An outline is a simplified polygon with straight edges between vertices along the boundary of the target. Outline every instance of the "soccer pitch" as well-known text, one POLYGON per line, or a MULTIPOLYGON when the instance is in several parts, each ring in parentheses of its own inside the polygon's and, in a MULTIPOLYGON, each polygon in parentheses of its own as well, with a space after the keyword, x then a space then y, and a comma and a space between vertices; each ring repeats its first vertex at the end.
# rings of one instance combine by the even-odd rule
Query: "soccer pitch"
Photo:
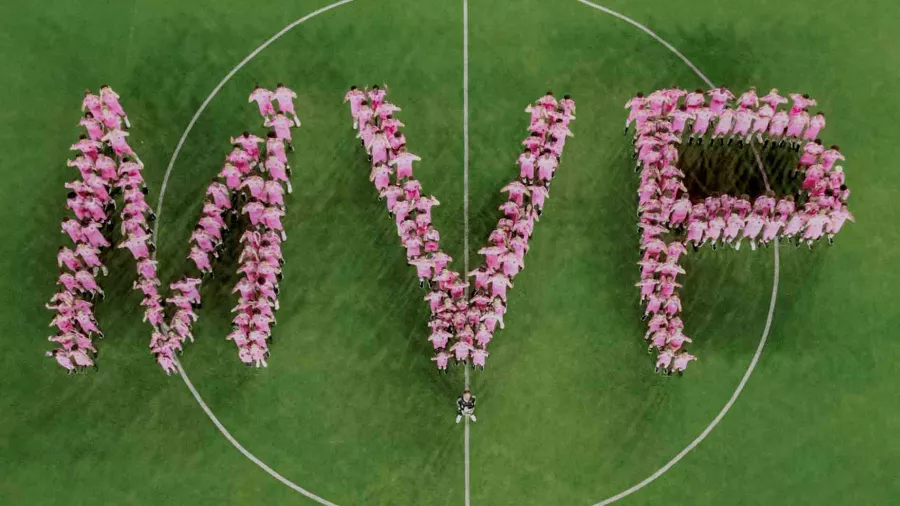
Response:
MULTIPOLYGON (((163 284, 183 274, 188 243, 207 183, 219 170, 231 136, 260 127, 255 105, 246 103, 252 85, 283 82, 295 90, 303 127, 294 131, 293 192, 287 199, 284 279, 268 369, 244 368, 227 340, 237 253, 229 251, 203 289, 204 307, 181 362, 204 401, 238 442, 285 478, 336 505, 593 505, 626 491, 662 468, 665 472, 616 504, 753 505, 888 505, 900 502, 897 386, 900 312, 888 294, 899 281, 900 231, 893 217, 900 188, 895 162, 900 107, 897 2, 771 1, 745 4, 609 0, 601 4, 641 23, 677 49, 716 84, 811 94, 830 118, 822 140, 842 146, 854 218, 830 247, 750 251, 701 251, 685 257, 684 321, 699 360, 681 378, 655 375, 638 307, 635 178, 623 104, 637 91, 705 86, 696 73, 669 49, 637 27, 577 0, 353 1, 307 19, 250 59, 215 94, 187 134, 167 182, 157 245, 163 284), (452 422, 464 379, 461 367, 439 376, 431 363, 424 295, 368 179, 369 167, 352 131, 343 95, 350 84, 388 83, 411 150, 422 157, 415 175, 442 204, 433 211, 444 247, 461 270, 466 231, 472 264, 494 224, 528 124, 524 107, 549 89, 577 99, 577 119, 524 270, 510 294, 506 326, 493 341, 486 371, 471 372, 472 391, 478 396, 478 422, 469 426, 469 484, 466 488, 464 428, 452 422), (717 420, 756 358, 770 311, 776 260, 779 266, 773 320, 756 366, 727 415, 717 420), (715 429, 675 466, 663 468, 708 428, 715 429), (468 146, 464 142, 464 82, 468 87, 468 146), (468 77, 464 78, 464 35, 468 42, 468 77), (466 209, 465 151, 469 156, 466 209)), ((164 375, 146 348, 150 337, 133 289, 134 261, 121 249, 104 257, 111 275, 100 279, 107 296, 95 311, 107 338, 98 342, 100 372, 69 376, 47 357, 50 314, 43 306, 53 291, 67 182, 75 172, 64 165, 77 136, 81 91, 107 83, 117 90, 132 122, 130 143, 142 157, 150 204, 156 206, 168 164, 189 122, 222 78, 283 27, 330 4, 329 0, 180 2, 158 0, 111 2, 53 1, 11 4, 0 22, 0 79, 7 98, 2 111, 0 284, 4 378, 0 390, 0 505, 314 504, 242 456, 210 420, 180 377, 164 375)))

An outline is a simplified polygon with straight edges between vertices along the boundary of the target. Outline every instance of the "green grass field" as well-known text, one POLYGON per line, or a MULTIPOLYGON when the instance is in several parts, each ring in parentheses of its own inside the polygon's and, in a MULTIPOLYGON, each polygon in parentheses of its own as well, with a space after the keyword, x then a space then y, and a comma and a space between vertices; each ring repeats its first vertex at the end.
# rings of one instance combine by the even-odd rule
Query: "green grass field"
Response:
MULTIPOLYGON (((250 127, 261 133, 255 106, 245 102, 252 84, 282 81, 298 92, 303 127, 295 132, 294 192, 288 199, 286 262, 276 337, 268 370, 242 368, 228 334, 233 266, 222 265, 204 291, 205 304, 182 362, 202 396, 237 440, 283 475, 336 504, 464 505, 463 426, 453 425, 454 401, 463 385, 462 369, 438 376, 429 360, 426 304, 375 192, 341 100, 347 85, 388 81, 412 151, 424 158, 415 174, 442 203, 433 215, 458 269, 463 255, 462 2, 357 0, 301 24, 252 60, 225 85, 196 123, 173 169, 160 219, 159 257, 164 284, 180 276, 205 187, 226 152, 228 137, 250 127)), ((500 186, 511 178, 528 117, 521 109, 548 89, 574 95, 580 112, 524 271, 511 292, 507 328, 493 341, 487 370, 473 374, 479 422, 471 427, 472 505, 590 505, 625 490, 664 465, 706 428, 735 390, 760 342, 772 292, 773 251, 705 251, 687 257, 684 296, 687 330, 699 359, 683 378, 654 376, 637 307, 634 189, 629 142, 622 136, 623 104, 635 91, 703 84, 684 63, 642 31, 574 0, 470 0, 470 250, 473 260, 496 220, 500 186)), ((0 84, 6 98, 0 111, 1 231, 0 505, 213 505, 314 504, 258 469, 221 436, 178 377, 165 377, 148 352, 149 328, 140 322, 139 295, 131 290, 134 262, 121 250, 108 258, 107 297, 96 313, 104 332, 97 373, 68 376, 47 357, 50 313, 42 307, 54 290, 66 182, 74 173, 63 164, 76 137, 81 91, 107 82, 121 94, 155 205, 168 161, 191 117, 216 84, 244 57, 287 24, 329 1, 10 1, 0 19, 0 84)), ((855 219, 828 249, 781 248, 779 291, 771 333, 756 370, 734 407, 706 440, 660 479, 618 503, 625 505, 888 505, 900 503, 898 375, 900 313, 890 293, 900 281, 900 230, 893 218, 900 192, 897 160, 900 64, 900 4, 887 0, 729 3, 608 0, 604 5, 646 24, 686 55, 711 79, 738 90, 752 86, 810 93, 829 116, 824 142, 841 144, 855 219)))

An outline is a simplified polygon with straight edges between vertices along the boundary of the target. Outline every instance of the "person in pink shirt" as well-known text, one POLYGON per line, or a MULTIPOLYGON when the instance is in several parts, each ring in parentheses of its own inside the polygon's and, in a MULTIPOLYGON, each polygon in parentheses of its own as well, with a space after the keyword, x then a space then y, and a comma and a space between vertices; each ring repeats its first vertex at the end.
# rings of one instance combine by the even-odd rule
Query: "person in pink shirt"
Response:
POLYGON ((824 147, 823 147, 820 139, 815 139, 814 141, 806 143, 803 148, 803 153, 800 158, 798 165, 800 168, 815 165, 824 151, 824 147))
MULTIPOLYGON (((779 111, 774 114, 769 129, 769 134, 773 141, 781 141, 779 146, 783 146, 785 142, 783 138, 786 128, 790 120, 787 112, 783 111, 779 111)), ((766 143, 769 141, 766 138, 766 143)))
POLYGON ((97 283, 93 275, 93 274, 84 269, 74 272, 74 276, 81 290, 91 294, 98 294, 102 297, 106 297, 103 291, 97 283))
POLYGON ((761 241, 764 246, 776 238, 781 227, 785 225, 784 220, 778 216, 766 216, 763 228, 761 241))
POLYGON ((666 261, 678 264, 678 259, 683 255, 687 254, 687 250, 682 243, 678 242, 671 242, 666 249, 666 261))
POLYGON ((536 160, 534 155, 530 149, 526 147, 521 155, 518 157, 517 162, 520 167, 520 178, 524 181, 530 181, 534 180, 535 170, 534 172, 534 167, 536 160))
POLYGON ((733 211, 728 216, 723 233, 723 241, 725 244, 734 245, 734 242, 738 237, 744 225, 744 220, 738 213, 733 211))
POLYGON ((469 357, 470 353, 475 348, 470 344, 464 341, 458 341, 450 347, 449 351, 455 353, 455 360, 459 363, 461 362, 466 363, 469 357))
POLYGON ((269 204, 283 207, 285 204, 283 199, 284 189, 280 183, 280 182, 274 180, 270 180, 265 182, 264 188, 266 199, 265 199, 269 204))
POLYGON ((626 103, 624 108, 629 110, 629 114, 625 124, 624 132, 626 135, 631 124, 637 117, 638 111, 642 110, 646 101, 642 92, 639 92, 626 103))
POLYGON ((276 115, 272 102, 274 97, 272 92, 269 90, 256 85, 250 95, 248 101, 250 103, 257 102, 260 114, 265 118, 276 115))
POLYGON ((353 119, 353 129, 357 129, 359 125, 358 126, 357 118, 361 104, 366 100, 366 93, 360 90, 355 86, 351 86, 344 98, 344 103, 350 101, 351 115, 353 119))
POLYGON ((650 94, 647 98, 645 104, 648 105, 653 116, 662 116, 664 107, 665 107, 671 104, 670 98, 665 93, 663 89, 650 94))
POLYGON ((79 135, 79 141, 74 144, 70 147, 70 150, 74 150, 81 151, 85 158, 93 162, 96 161, 99 154, 99 150, 102 145, 100 142, 89 139, 87 135, 79 135))
POLYGON ((389 143, 384 132, 378 131, 372 138, 368 148, 370 152, 372 163, 376 164, 379 163, 388 163, 388 155, 389 143))
POLYGON ((717 249, 718 242, 721 236, 721 234, 726 225, 724 217, 724 210, 719 210, 709 222, 704 237, 704 242, 710 242, 711 246, 714 251, 717 249))
POLYGON ((705 219, 693 219, 688 221, 688 227, 685 242, 690 242, 695 250, 704 244, 704 237, 708 226, 705 219))
POLYGON ((111 129, 102 139, 103 142, 108 142, 111 146, 117 156, 121 158, 128 154, 140 162, 137 156, 129 145, 125 139, 130 133, 117 129, 111 129))
POLYGON ((773 113, 777 110, 780 104, 788 103, 788 99, 779 95, 777 88, 772 88, 769 93, 765 96, 759 99, 761 103, 762 102, 768 105, 772 109, 773 113))
POLYGON ((84 98, 82 104, 81 111, 83 112, 86 110, 92 114, 95 118, 99 118, 101 114, 103 105, 101 98, 93 94, 90 90, 86 89, 84 93, 84 98))
POLYGON ((689 362, 698 359, 693 355, 686 352, 682 352, 675 355, 672 361, 672 371, 677 372, 681 376, 686 368, 689 362))
POLYGON ((830 220, 825 226, 825 229, 827 233, 829 244, 833 244, 833 240, 835 235, 840 232, 847 220, 855 222, 853 215, 848 210, 846 205, 842 205, 839 209, 831 213, 830 220))
POLYGON ((86 244, 79 244, 76 248, 75 253, 83 260, 85 265, 93 269, 95 274, 98 270, 102 271, 104 276, 108 275, 108 270, 104 264, 99 259, 100 250, 86 244))
POLYGON ((481 367, 482 371, 485 367, 485 360, 489 353, 482 348, 474 348, 472 352, 473 367, 481 367))
POLYGON ((373 108, 377 109, 383 102, 387 92, 387 87, 385 84, 385 89, 381 89, 376 83, 368 93, 368 97, 372 102, 373 108))
POLYGON ((90 223, 80 228, 80 232, 83 238, 87 240, 88 243, 94 247, 100 248, 109 247, 111 244, 102 233, 100 230, 100 224, 93 222, 95 223, 90 223))
POLYGON ((266 159, 264 166, 273 180, 283 182, 286 184, 287 192, 292 194, 292 186, 289 178, 291 171, 285 164, 279 161, 275 157, 271 156, 266 159))
POLYGON ((100 122, 95 119, 92 113, 86 112, 77 125, 86 127, 89 137, 93 141, 100 141, 104 135, 102 126, 101 126, 100 122))
POLYGON ((285 142, 278 138, 278 137, 274 131, 270 131, 267 135, 266 140, 266 145, 267 157, 273 157, 283 164, 287 164, 288 160, 285 151, 285 142))
POLYGON ((822 153, 822 163, 825 170, 829 171, 833 168, 834 164, 837 160, 845 160, 844 155, 840 153, 840 148, 836 145, 832 145, 830 148, 822 153))
POLYGON ((549 111, 554 111, 558 107, 558 103, 551 90, 548 90, 545 95, 538 99, 536 103, 542 106, 549 111))
POLYGON ((694 119, 691 136, 689 140, 689 144, 693 143, 695 137, 698 137, 698 145, 702 143, 703 139, 710 125, 711 119, 716 115, 708 108, 704 107, 696 110, 694 113, 694 119))
POLYGON ((831 218, 828 214, 828 209, 819 209, 818 213, 812 216, 807 220, 806 227, 802 236, 802 240, 807 242, 808 247, 811 249, 814 242, 821 238, 825 231, 825 227, 831 225, 831 218))
POLYGON ((246 131, 243 131, 241 136, 236 138, 232 137, 230 141, 232 145, 238 145, 254 160, 258 160, 260 155, 259 144, 263 142, 263 139, 246 131))
POLYGON ((759 105, 759 101, 755 87, 751 87, 749 90, 741 95, 738 100, 740 110, 753 110, 757 109, 759 105))
POLYGON ((60 247, 57 256, 57 262, 59 267, 65 266, 73 272, 81 269, 81 263, 78 259, 73 251, 65 247, 60 247))
POLYGON ((725 137, 731 135, 734 124, 734 111, 731 109, 725 109, 719 113, 718 120, 713 135, 712 140, 720 139, 720 144, 724 145, 725 137))
POLYGON ((293 101, 293 99, 297 98, 297 94, 290 89, 286 87, 281 83, 278 83, 276 88, 272 94, 272 96, 278 103, 280 112, 286 114, 291 114, 294 119, 295 126, 300 126, 301 123, 295 112, 293 101))
POLYGON ((810 99, 808 94, 799 95, 801 94, 790 94, 790 97, 793 101, 792 107, 789 115, 792 117, 804 111, 809 107, 817 105, 817 103, 814 99, 810 99))
POLYGON ((118 101, 119 97, 108 85, 102 85, 100 88, 100 97, 103 103, 107 108, 110 111, 124 120, 126 127, 130 128, 130 123, 124 110, 118 101))
MULTIPOLYGON (((748 239, 752 250, 756 250, 756 240, 765 224, 765 221, 762 216, 754 212, 749 215, 743 229, 743 234, 740 240, 748 239)), ((736 245, 736 249, 740 249, 740 241, 736 245)))
POLYGON ((817 138, 820 132, 825 126, 825 113, 819 112, 811 118, 810 118, 808 126, 806 130, 803 135, 803 139, 813 140, 817 138))
POLYGON ((407 152, 405 147, 401 147, 396 157, 388 163, 391 165, 395 165, 397 169, 397 179, 400 180, 413 177, 413 170, 412 166, 413 162, 422 160, 421 158, 411 153, 407 152))
POLYGON ((693 92, 686 94, 684 104, 688 112, 694 112, 706 106, 705 99, 705 94, 702 88, 697 88, 693 92))
POLYGON ((536 163, 538 170, 538 175, 541 180, 547 182, 551 180, 554 172, 558 165, 558 159, 551 154, 550 150, 544 150, 542 154, 538 159, 536 163))
POLYGON ((758 117, 754 111, 750 109, 740 109, 735 115, 734 135, 738 136, 738 145, 742 147, 745 142, 749 143, 750 139, 750 128, 752 124, 758 117))
POLYGON ((669 348, 666 348, 659 353, 655 368, 656 373, 664 373, 668 374, 672 361, 675 356, 675 354, 673 350, 669 348))
POLYGON ((689 111, 686 105, 682 105, 672 113, 673 120, 671 132, 679 136, 682 134, 685 129, 687 121, 693 119, 695 115, 693 112, 689 111))
POLYGON ((757 141, 761 144, 768 141, 762 137, 768 130, 771 120, 774 115, 774 110, 767 104, 765 104, 757 110, 751 133, 757 135, 757 141))
POLYGON ((291 143, 292 138, 291 135, 291 127, 295 126, 293 122, 288 117, 278 112, 274 117, 268 120, 264 124, 264 126, 274 128, 277 138, 285 141, 290 151, 294 151, 291 143))
POLYGON ((725 86, 720 86, 720 87, 712 89, 708 93, 711 98, 710 110, 719 116, 725 109, 728 100, 736 98, 725 86))
POLYGON ((434 356, 431 360, 436 362, 436 366, 438 367, 439 371, 446 371, 449 359, 452 356, 445 352, 441 351, 434 356))
POLYGON ((799 150, 799 140, 804 130, 809 123, 809 116, 805 111, 801 111, 790 117, 787 128, 786 135, 790 139, 792 147, 799 150))

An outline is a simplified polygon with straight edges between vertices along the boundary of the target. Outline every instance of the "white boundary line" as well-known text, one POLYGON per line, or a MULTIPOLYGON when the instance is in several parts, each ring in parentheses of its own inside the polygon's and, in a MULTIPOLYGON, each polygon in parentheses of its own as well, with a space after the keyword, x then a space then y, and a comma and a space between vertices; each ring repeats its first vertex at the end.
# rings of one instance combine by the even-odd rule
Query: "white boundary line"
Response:
MULTIPOLYGON (((774 241, 774 266, 772 295, 764 329, 757 349, 747 369, 738 386, 726 404, 713 420, 703 431, 699 436, 667 463, 644 480, 626 490, 595 504, 594 506, 605 506, 615 502, 647 486, 669 470, 704 440, 721 421, 734 404, 741 393, 753 372, 759 360, 766 343, 770 330, 776 304, 780 272, 779 251, 778 241, 774 241)), ((669 43, 645 26, 622 14, 587 0, 576 0, 581 3, 625 21, 643 31, 659 42, 677 56, 701 78, 710 87, 716 86, 695 65, 669 43)), ((754 151, 768 189, 768 182, 757 153, 754 151)))
MULTIPOLYGON (((469 70, 468 37, 469 33, 468 18, 468 0, 463 0, 463 99, 464 189, 464 276, 468 276, 469 268, 469 91, 468 87, 469 79, 469 70)), ((465 506, 470 506, 470 436, 469 417, 466 415, 464 431, 464 482, 465 506)), ((470 385, 470 374, 468 364, 464 364, 464 381, 466 390, 470 385)))
MULTIPOLYGON (((254 50, 225 76, 202 103, 190 121, 186 129, 183 133, 170 160, 164 176, 155 212, 157 216, 154 227, 154 238, 158 241, 160 220, 163 208, 163 201, 170 175, 180 151, 195 123, 211 101, 228 81, 245 65, 271 44, 292 29, 308 20, 337 7, 347 4, 354 0, 340 0, 310 13, 288 25, 254 50)), ((175 356, 174 361, 184 382, 193 395, 197 402, 218 429, 233 446, 252 462, 274 478, 297 492, 325 506, 338 506, 333 503, 310 492, 284 477, 256 457, 240 444, 227 430, 203 400, 191 382, 185 370, 175 356)), ((152 257, 156 258, 156 251, 152 257)))
POLYGON ((337 505, 297 485, 277 472, 252 454, 239 443, 220 422, 212 411, 203 400, 189 379, 183 367, 176 357, 174 361, 178 369, 181 376, 197 402, 219 430, 233 446, 239 450, 244 456, 277 480, 299 493, 325 506, 337 506, 337 505))

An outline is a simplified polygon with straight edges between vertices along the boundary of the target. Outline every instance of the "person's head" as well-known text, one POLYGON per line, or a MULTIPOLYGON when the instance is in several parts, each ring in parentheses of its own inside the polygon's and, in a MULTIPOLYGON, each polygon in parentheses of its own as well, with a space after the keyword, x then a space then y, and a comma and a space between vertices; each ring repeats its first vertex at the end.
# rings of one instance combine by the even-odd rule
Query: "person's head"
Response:
POLYGON ((465 389, 463 393, 463 398, 467 400, 471 397, 471 393, 470 393, 469 389, 465 389))
POLYGON ((87 139, 87 135, 83 134, 82 134, 80 135, 79 136, 79 140, 83 140, 87 139))
POLYGON ((352 86, 350 86, 350 91, 354 91, 358 88, 354 85, 352 86))
POLYGON ((283 83, 279 82, 278 84, 277 82, 276 88, 280 88, 284 87, 283 83))
POLYGON ((379 85, 376 84, 372 86, 373 90, 378 90, 380 89, 379 85))
POLYGON ((567 94, 563 96, 564 100, 571 100, 571 95, 567 94))
POLYGON ((747 201, 751 200, 750 199, 749 195, 745 194, 743 194, 740 196, 740 200, 747 201))
POLYGON ((818 138, 814 140, 815 144, 819 145, 823 144, 822 143, 821 139, 818 138))
POLYGON ((553 92, 551 90, 547 90, 546 95, 549 96, 553 96, 553 92))
POLYGON ((754 92, 756 91, 756 87, 755 86, 751 86, 749 89, 749 91, 754 91, 754 92))
POLYGON ((766 196, 770 197, 770 198, 775 196, 775 192, 772 190, 767 190, 766 192, 766 196))
POLYGON ((790 202, 794 202, 794 197, 793 195, 789 195, 785 197, 786 200, 790 202))
POLYGON ((104 84, 100 86, 100 91, 102 91, 110 88, 109 87, 109 86, 105 84, 104 84))
POLYGON ((636 95, 637 98, 643 98, 644 96, 645 95, 641 92, 638 92, 636 95))
POLYGON ((258 83, 254 85, 254 90, 260 89, 261 87, 258 83))
POLYGON ((704 92, 704 90, 703 89, 698 87, 698 88, 695 89, 695 93, 703 94, 704 92))
POLYGON ((90 89, 85 89, 84 91, 84 95, 87 96, 87 95, 91 95, 92 93, 90 89))

